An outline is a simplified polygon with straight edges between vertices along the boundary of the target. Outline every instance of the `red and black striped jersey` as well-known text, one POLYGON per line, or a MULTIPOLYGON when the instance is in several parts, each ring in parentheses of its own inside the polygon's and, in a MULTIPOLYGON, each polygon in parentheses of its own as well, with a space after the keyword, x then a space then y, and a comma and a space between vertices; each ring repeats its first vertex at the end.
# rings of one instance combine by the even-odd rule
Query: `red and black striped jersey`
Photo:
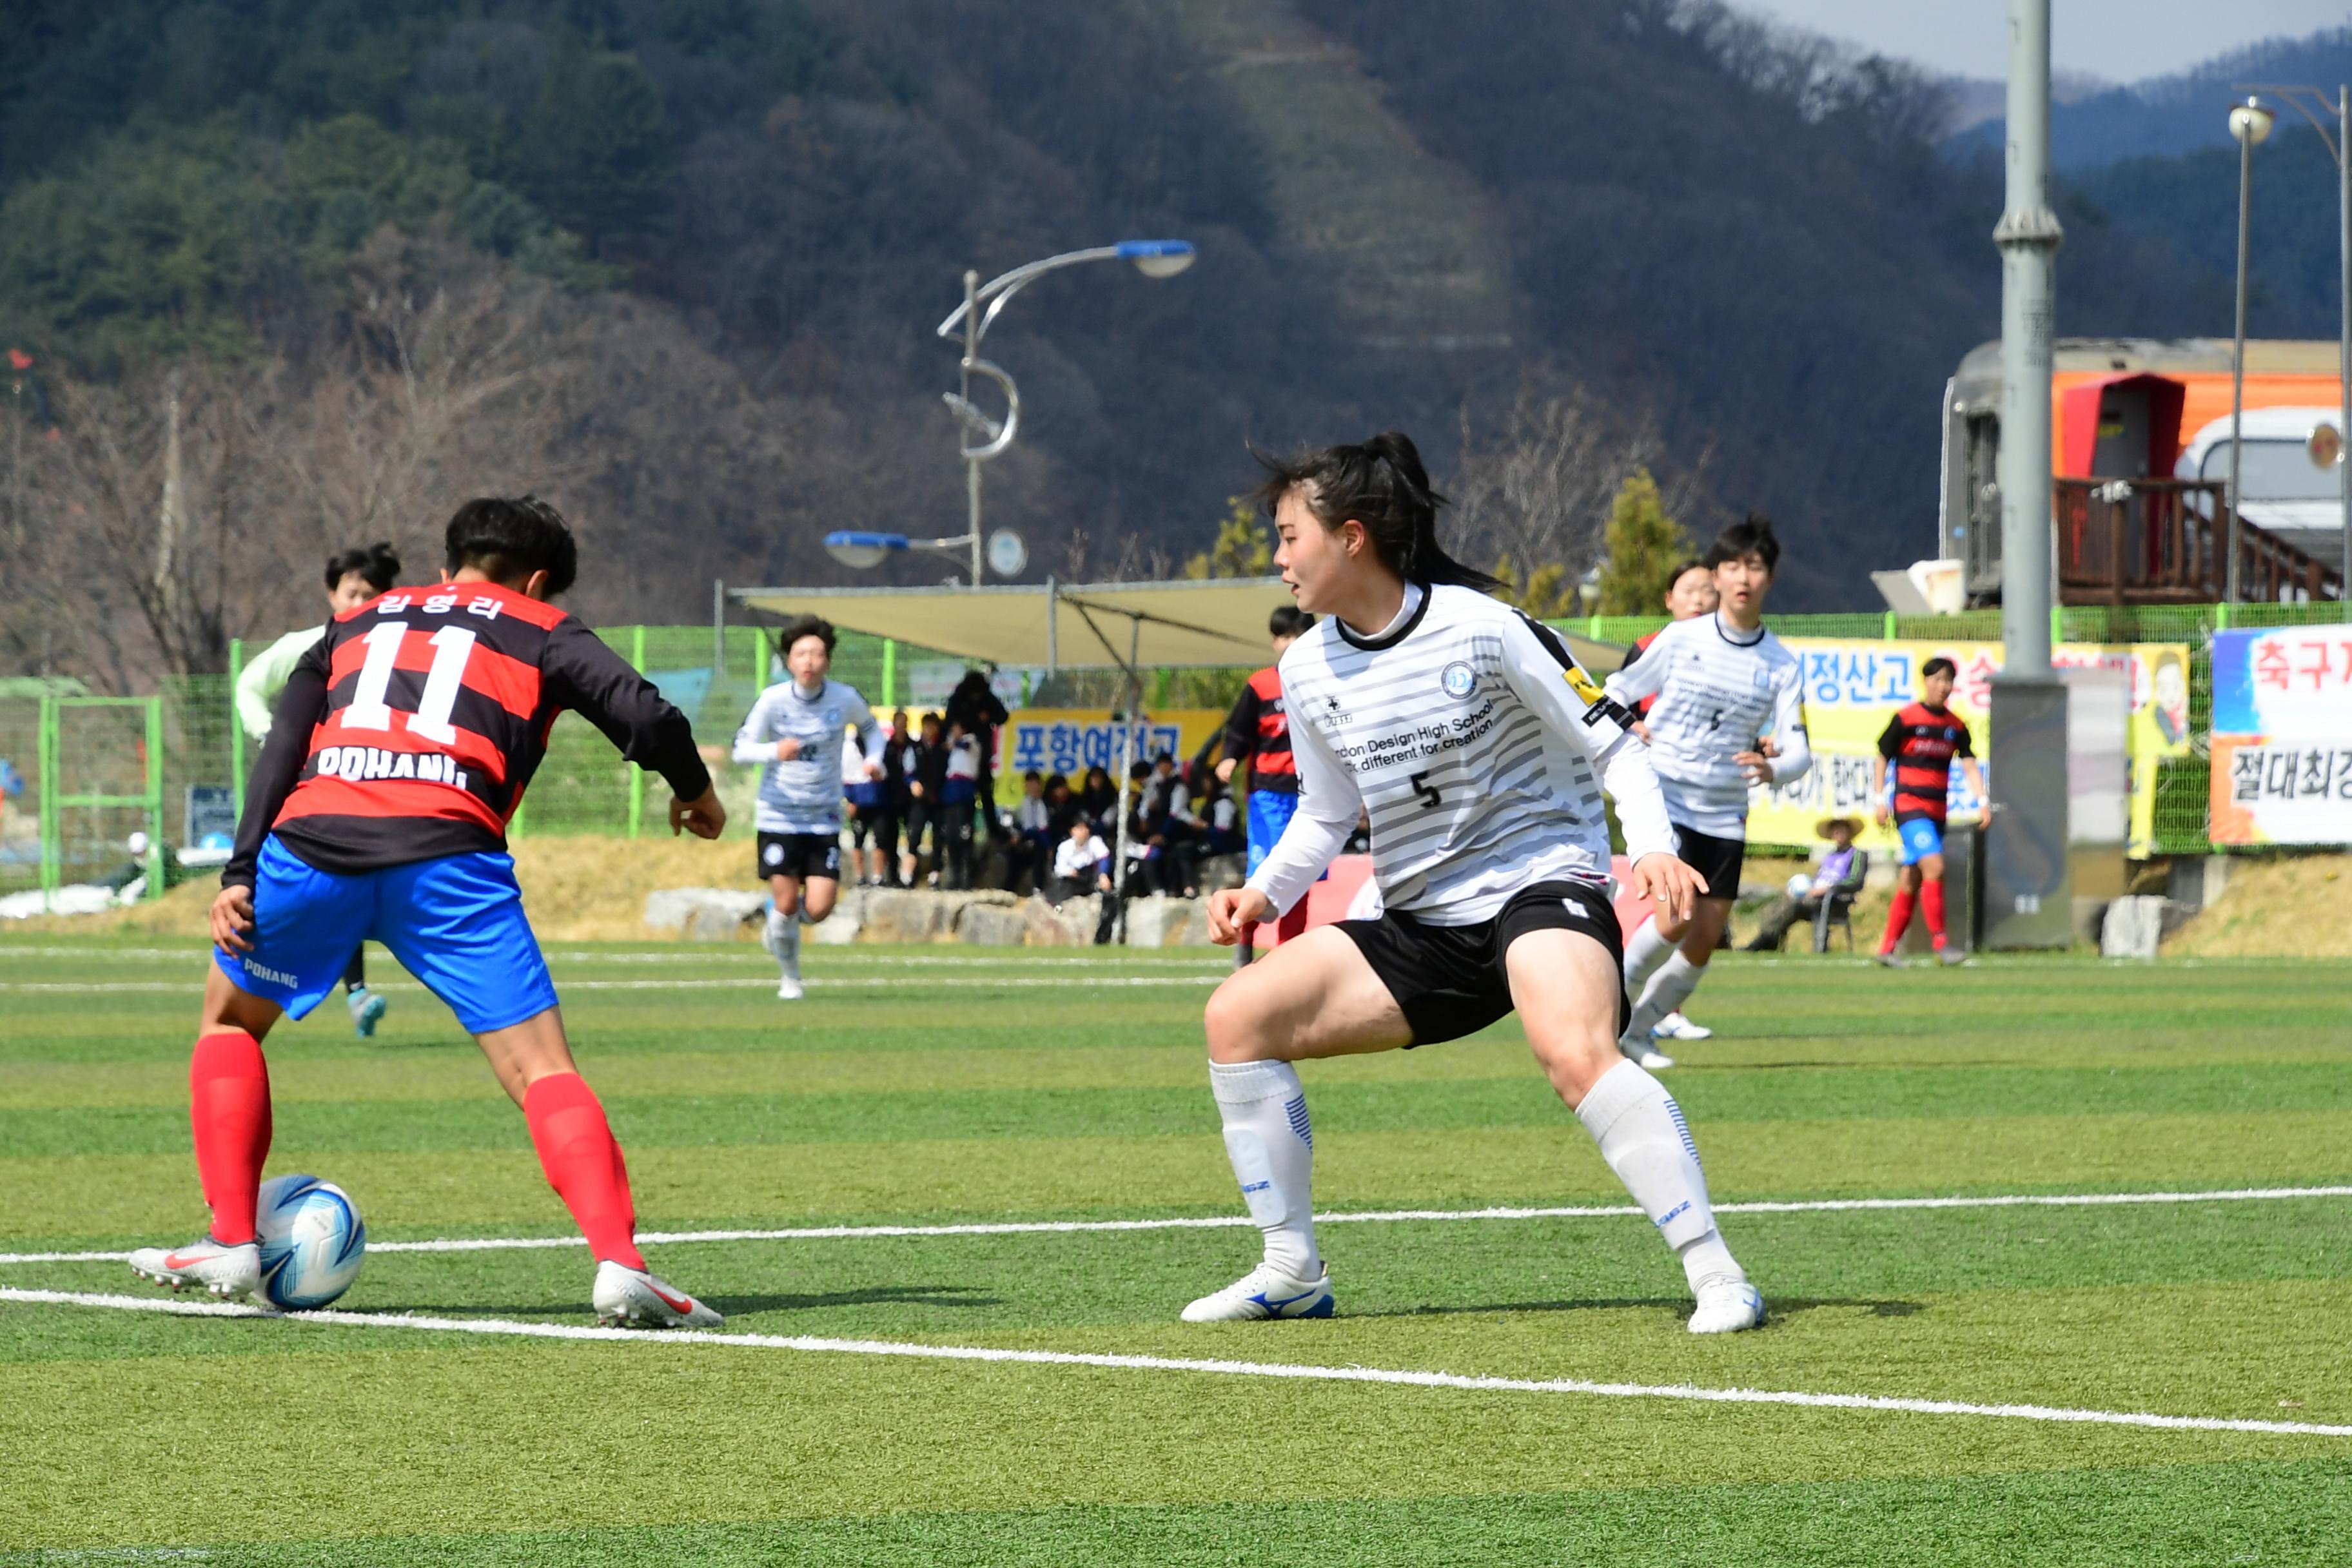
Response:
POLYGON ((249 885, 263 838, 272 832, 304 862, 344 875, 460 853, 499 850, 559 712, 572 709, 603 731, 632 762, 661 773, 681 798, 697 798, 710 783, 685 716, 571 613, 491 583, 474 582, 394 589, 334 620, 289 678, 253 779, 225 882, 249 885))
POLYGON ((1974 756, 1968 724, 1952 711, 1915 701, 1895 714, 1879 739, 1879 752, 1893 764, 1894 784, 1893 814, 1899 820, 1924 817, 1941 823, 1945 817, 1952 760, 1974 756))
POLYGON ((1224 730, 1223 748, 1227 756, 1250 763, 1250 790, 1296 795, 1298 785, 1279 669, 1270 666, 1252 674, 1229 716, 1224 730))

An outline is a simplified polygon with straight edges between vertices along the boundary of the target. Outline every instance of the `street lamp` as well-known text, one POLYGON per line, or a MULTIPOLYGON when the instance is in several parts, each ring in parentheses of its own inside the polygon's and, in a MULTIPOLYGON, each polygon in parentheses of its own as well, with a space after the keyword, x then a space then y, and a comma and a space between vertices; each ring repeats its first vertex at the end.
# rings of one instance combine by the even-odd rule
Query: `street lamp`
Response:
POLYGON ((2313 125, 2339 171, 2339 234, 2340 290, 2339 370, 2340 402, 2336 462, 2341 506, 2339 565, 2347 616, 2352 616, 2352 459, 2344 456, 2345 443, 2352 440, 2352 86, 2340 84, 2333 101, 2317 87, 2239 84, 2242 90, 2267 91, 2296 110, 2313 125), (2331 139, 2323 113, 2335 120, 2336 135, 2331 139))
POLYGON ((2246 324, 2250 174, 2252 147, 2268 138, 2275 114, 2252 96, 2231 109, 2228 119, 2229 131, 2242 148, 2236 279, 2233 376, 2225 599, 2233 604, 2240 598, 2240 531, 2242 398, 2246 324))
POLYGON ((1106 260, 1129 260, 1148 279, 1171 279, 1192 265, 1196 249, 1188 240, 1141 239, 1061 254, 1027 264, 982 285, 975 270, 964 274, 965 301, 937 328, 939 337, 962 339, 959 391, 942 396, 968 431, 960 451, 966 466, 970 531, 958 542, 970 548, 972 584, 982 583, 982 554, 981 465, 1007 450, 1017 433, 1020 411, 1017 389, 1008 373, 979 356, 980 344, 1003 307, 1019 289, 1046 272, 1083 263, 1106 260), (996 383, 1007 399, 1003 421, 990 418, 970 398, 974 374, 996 383))

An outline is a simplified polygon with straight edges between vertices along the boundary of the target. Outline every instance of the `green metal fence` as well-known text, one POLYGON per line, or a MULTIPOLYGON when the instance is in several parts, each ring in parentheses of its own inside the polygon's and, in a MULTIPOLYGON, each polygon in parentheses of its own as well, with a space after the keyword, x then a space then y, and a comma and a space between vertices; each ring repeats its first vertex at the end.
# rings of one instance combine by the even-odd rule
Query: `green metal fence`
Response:
MULTIPOLYGON (((151 698, 90 699, 71 682, 0 684, 0 777, 17 792, 0 791, 0 892, 120 878, 134 829, 174 851, 227 829, 240 807, 252 751, 234 716, 233 676, 167 678, 151 698)), ((2057 641, 2185 643, 2190 646, 2191 755, 2162 765, 2157 783, 2156 844, 2160 853, 2207 853, 2211 632, 2228 627, 2337 622, 2341 605, 2242 605, 2065 609, 2053 615, 2057 641)), ((706 747, 725 748, 758 691, 777 676, 771 634, 760 627, 650 626, 614 627, 600 634, 688 715, 706 747)), ((593 726, 567 714, 551 731, 547 755, 513 826, 517 836, 561 833, 633 837, 666 831, 666 790, 621 759, 593 726)), ((845 631, 835 654, 835 675, 863 691, 886 719, 892 707, 938 701, 964 663, 939 651, 845 631)), ((1783 636, 1946 642, 2000 640, 1998 610, 1913 618, 1890 613, 1774 616, 1770 624, 1783 636)), ((1146 708, 1220 708, 1231 703, 1245 671, 1173 668, 1145 673, 1146 708)), ((1124 699, 1118 671, 1066 671, 1020 694, 1034 706, 1110 706, 1124 699)), ((1665 624, 1664 616, 1575 618, 1557 624, 1602 642, 1625 644, 1665 624)), ((751 770, 718 769, 731 810, 749 810, 751 770)))

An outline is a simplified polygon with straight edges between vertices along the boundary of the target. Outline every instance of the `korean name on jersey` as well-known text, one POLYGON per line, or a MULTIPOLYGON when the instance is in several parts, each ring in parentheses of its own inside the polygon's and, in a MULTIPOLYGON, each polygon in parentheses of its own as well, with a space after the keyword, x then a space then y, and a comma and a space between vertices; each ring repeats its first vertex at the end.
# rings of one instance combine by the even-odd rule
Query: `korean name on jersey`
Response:
POLYGON ((827 679, 818 697, 803 697, 794 681, 787 679, 762 691, 736 737, 732 754, 738 763, 763 765, 756 808, 756 830, 770 833, 831 833, 840 828, 843 795, 842 758, 846 730, 856 728, 866 754, 877 755, 880 730, 867 705, 854 687, 827 679), (775 744, 787 737, 799 741, 798 755, 787 762, 775 757, 775 744))
MULTIPOLYGON (((1800 662, 1768 628, 1743 635, 1722 626, 1718 615, 1706 615, 1670 624, 1639 656, 1609 678, 1606 689, 1612 699, 1630 706, 1648 696, 1658 699, 1647 717, 1652 762, 1674 822, 1707 836, 1744 838, 1750 785, 1733 757, 1768 736, 1797 763, 1805 760, 1800 662)), ((1801 776, 1802 765, 1780 768, 1780 784, 1801 776)))
MULTIPOLYGON (((1467 924, 1493 917, 1517 890, 1539 881, 1571 878, 1606 884, 1612 858, 1598 774, 1622 762, 1641 775, 1627 837, 1634 854, 1670 848, 1669 833, 1626 714, 1573 660, 1556 634, 1511 607, 1467 587, 1410 588, 1404 622, 1379 638, 1360 639, 1328 616, 1287 649, 1279 666, 1301 782, 1300 843, 1315 831, 1303 818, 1352 822, 1359 799, 1370 815, 1374 875, 1385 907, 1433 924, 1467 924)), ((1253 884, 1286 907, 1321 869, 1277 849, 1253 884)))

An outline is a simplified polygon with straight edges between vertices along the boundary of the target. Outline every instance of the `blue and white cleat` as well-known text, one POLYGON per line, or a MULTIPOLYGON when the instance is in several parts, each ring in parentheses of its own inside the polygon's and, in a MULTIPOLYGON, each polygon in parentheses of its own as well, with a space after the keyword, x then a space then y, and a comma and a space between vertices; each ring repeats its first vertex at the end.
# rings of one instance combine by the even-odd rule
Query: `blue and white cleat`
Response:
POLYGON ((261 1286, 258 1243, 221 1244, 208 1235, 177 1248, 141 1248, 130 1254, 128 1260, 132 1272, 179 1293, 194 1288, 228 1301, 254 1295, 261 1286))
POLYGON ((372 1037, 377 1026, 388 1011, 388 1001, 382 995, 364 985, 348 994, 347 1001, 352 1018, 356 1035, 362 1038, 372 1037))
POLYGON ((1264 1263, 1224 1289, 1192 1301, 1181 1313, 1182 1321, 1197 1322, 1332 1317, 1335 1310, 1328 1267, 1321 1267, 1315 1278, 1297 1278, 1269 1263, 1264 1263))
POLYGON ((1700 1334, 1738 1332, 1759 1327, 1766 1320, 1768 1308, 1759 1291, 1745 1279, 1717 1277, 1704 1280, 1696 1292, 1696 1305, 1688 1324, 1689 1332, 1700 1334))
POLYGON ((1698 1041, 1711 1038, 1714 1033, 1712 1029, 1691 1021, 1678 1010, 1668 1014, 1652 1027, 1651 1034, 1653 1040, 1698 1041))

